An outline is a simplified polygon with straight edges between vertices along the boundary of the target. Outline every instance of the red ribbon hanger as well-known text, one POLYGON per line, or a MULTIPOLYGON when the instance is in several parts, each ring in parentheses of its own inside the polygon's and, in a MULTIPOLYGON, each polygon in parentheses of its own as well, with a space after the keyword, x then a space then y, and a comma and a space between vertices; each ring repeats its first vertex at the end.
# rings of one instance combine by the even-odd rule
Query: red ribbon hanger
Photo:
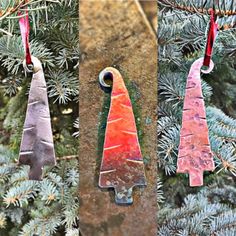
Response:
POLYGON ((205 53, 203 64, 205 66, 209 67, 212 54, 213 48, 214 43, 217 35, 218 33, 218 23, 216 23, 216 17, 214 9, 211 9, 210 25, 208 33, 206 48, 205 53))
MULTIPOLYGON (((18 12, 18 16, 20 16, 19 21, 20 30, 24 47, 25 53, 26 64, 28 65, 32 64, 31 53, 30 55, 29 40, 30 26, 29 21, 29 17, 27 7, 25 11, 24 12, 24 16, 21 11, 18 12)), ((27 2, 26 0, 25 2, 27 2)))

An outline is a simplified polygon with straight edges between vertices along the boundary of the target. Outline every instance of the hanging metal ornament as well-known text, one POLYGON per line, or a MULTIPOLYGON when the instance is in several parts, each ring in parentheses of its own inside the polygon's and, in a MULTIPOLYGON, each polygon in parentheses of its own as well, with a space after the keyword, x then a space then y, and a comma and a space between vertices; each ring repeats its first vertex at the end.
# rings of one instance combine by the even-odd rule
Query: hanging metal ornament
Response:
POLYGON ((21 35, 25 53, 25 59, 23 63, 24 68, 26 72, 33 73, 30 90, 29 92, 28 103, 22 138, 21 142, 19 158, 19 164, 28 165, 30 166, 29 179, 34 180, 41 180, 42 174, 43 166, 48 165, 55 165, 56 163, 54 148, 52 131, 51 127, 50 116, 47 93, 46 83, 42 66, 41 62, 35 57, 31 56, 30 50, 29 39, 30 28, 28 12, 27 6, 23 14, 20 9, 18 13, 19 17, 19 23, 21 35))
POLYGON ((180 133, 180 142, 178 155, 177 170, 178 173, 189 173, 190 179, 190 186, 199 186, 203 185, 203 171, 214 171, 214 163, 210 146, 206 116, 204 101, 202 93, 200 73, 209 73, 213 69, 214 65, 211 60, 210 67, 207 71, 201 70, 203 63, 204 58, 200 58, 193 63, 190 70, 187 81, 185 97, 184 101, 182 121, 182 127, 180 133))
POLYGON ((112 79, 113 83, 112 85, 110 109, 108 114, 102 160, 99 179, 99 186, 102 188, 115 188, 115 202, 118 204, 129 204, 133 203, 132 192, 134 186, 146 186, 146 182, 144 170, 144 165, 138 138, 135 120, 129 95, 122 77, 118 70, 109 66, 101 72, 99 76, 99 82, 103 89, 109 90, 110 86, 103 81, 107 79, 112 79))
POLYGON ((190 179, 190 186, 199 186, 203 185, 203 171, 213 171, 215 168, 213 159, 213 155, 211 151, 207 124, 204 100, 203 98, 201 84, 201 72, 206 74, 211 72, 214 68, 214 64, 211 59, 213 49, 213 45, 218 32, 218 25, 216 21, 216 16, 214 13, 214 9, 211 9, 211 15, 209 28, 208 32, 206 48, 204 58, 197 59, 192 65, 187 80, 182 119, 182 127, 180 131, 180 140, 177 165, 177 173, 189 173, 190 179), (202 70, 202 66, 208 67, 208 70, 202 70))
MULTIPOLYGON (((55 165, 56 163, 54 148, 52 131, 51 127, 50 116, 48 101, 46 84, 44 76, 43 69, 41 63, 37 58, 32 56, 33 71, 33 75, 30 89, 29 93, 28 104, 24 126, 22 139, 20 148, 19 161, 20 164, 28 165, 30 166, 29 179, 34 180, 41 180, 42 174, 43 166, 48 165, 55 165)), ((24 67, 29 69, 24 62, 24 67)))

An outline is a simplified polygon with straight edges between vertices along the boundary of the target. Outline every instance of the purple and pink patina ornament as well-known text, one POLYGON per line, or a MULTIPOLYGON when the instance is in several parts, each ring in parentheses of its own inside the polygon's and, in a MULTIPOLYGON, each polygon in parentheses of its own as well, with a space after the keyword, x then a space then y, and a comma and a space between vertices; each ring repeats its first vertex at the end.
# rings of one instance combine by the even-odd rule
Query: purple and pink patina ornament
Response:
POLYGON ((201 70, 203 63, 203 58, 199 58, 201 59, 196 60, 192 65, 187 79, 186 90, 184 101, 182 121, 182 127, 180 133, 180 140, 178 156, 177 167, 177 173, 189 173, 190 181, 190 186, 199 186, 203 185, 203 171, 213 171, 215 167, 214 165, 213 156, 210 146, 206 116, 204 101, 202 93, 201 80, 201 71, 204 73, 208 73, 213 70, 214 65, 212 61, 210 62, 210 66, 208 70, 201 70))

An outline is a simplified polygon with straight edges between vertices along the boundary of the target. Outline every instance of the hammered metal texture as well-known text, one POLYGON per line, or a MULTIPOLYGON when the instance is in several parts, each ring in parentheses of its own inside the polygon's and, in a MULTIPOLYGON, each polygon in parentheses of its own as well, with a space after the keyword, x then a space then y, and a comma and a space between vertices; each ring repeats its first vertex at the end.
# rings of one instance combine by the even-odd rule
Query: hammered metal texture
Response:
MULTIPOLYGON (((199 58, 201 59, 196 60, 192 65, 187 79, 186 90, 184 101, 182 121, 182 127, 180 133, 180 142, 178 155, 177 170, 178 173, 189 173, 190 181, 190 186, 199 186, 203 185, 203 171, 213 171, 215 167, 214 166, 213 157, 210 146, 206 116, 204 101, 202 93, 201 82, 201 77, 200 75, 203 62, 203 58, 199 58)), ((211 62, 211 66, 210 70, 204 72, 206 73, 210 72, 213 68, 213 62, 211 62)))
MULTIPOLYGON (((116 236, 124 235, 135 236, 140 236, 153 235, 157 235, 157 207, 156 198, 157 158, 156 152, 157 146, 156 128, 157 110, 157 46, 156 35, 151 32, 146 20, 142 13, 137 1, 122 1, 106 0, 102 1, 92 0, 81 0, 79 9, 80 19, 80 48, 81 56, 79 72, 80 89, 79 104, 80 128, 79 153, 79 163, 80 181, 78 191, 79 191, 80 205, 79 213, 80 217, 80 227, 81 235, 92 236, 105 236, 109 235, 116 236), (98 82, 97 77, 100 71, 110 65, 116 65, 125 77, 130 80, 135 87, 134 94, 138 96, 136 102, 139 108, 139 115, 142 134, 142 156, 146 157, 145 168, 145 172, 147 183, 147 187, 143 188, 138 187, 134 188, 133 197, 134 204, 122 207, 115 203, 113 189, 102 189, 98 187, 98 181, 102 155, 101 150, 100 134, 97 133, 103 129, 100 122, 104 117, 102 112, 107 101, 104 97, 103 91, 96 86, 98 82), (145 123, 147 117, 153 121, 148 124, 145 123)), ((152 5, 153 13, 157 12, 157 6, 156 1, 149 1, 152 5)))
POLYGON ((20 149, 19 162, 21 164, 30 166, 29 179, 34 180, 41 180, 43 167, 45 165, 55 165, 55 157, 53 139, 52 131, 51 126, 49 109, 46 84, 42 67, 40 63, 37 58, 33 58, 34 68, 34 72, 29 93, 28 103, 22 138, 20 149))
POLYGON ((113 83, 112 87, 110 108, 107 120, 102 162, 100 171, 99 184, 101 188, 115 188, 115 200, 117 204, 130 204, 133 202, 132 193, 133 186, 145 186, 146 184, 144 169, 144 165, 139 143, 133 110, 129 95, 124 82, 118 70, 109 67, 101 72, 101 75, 108 73, 111 73, 113 78, 113 83))

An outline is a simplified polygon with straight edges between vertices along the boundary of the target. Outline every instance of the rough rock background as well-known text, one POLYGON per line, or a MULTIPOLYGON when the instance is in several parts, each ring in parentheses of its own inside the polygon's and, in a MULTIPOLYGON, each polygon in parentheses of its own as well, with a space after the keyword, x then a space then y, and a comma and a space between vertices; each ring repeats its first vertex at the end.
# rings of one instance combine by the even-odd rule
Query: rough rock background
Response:
POLYGON ((156 235, 156 174, 156 118, 157 96, 157 47, 155 31, 156 26, 154 20, 156 16, 153 12, 157 12, 156 1, 144 1, 140 3, 132 0, 122 1, 102 0, 104 1, 89 0, 91 1, 82 0, 80 3, 80 51, 81 51, 79 76, 80 84, 79 106, 80 126, 80 145, 79 149, 80 163, 80 184, 79 188, 80 198, 80 227, 81 235, 90 236, 98 236, 109 235, 118 236, 122 235, 133 236, 156 235), (145 189, 140 189, 136 188, 134 192, 134 204, 130 206, 117 206, 114 202, 114 191, 100 190, 97 185, 98 181, 99 168, 98 163, 101 158, 98 154, 98 137, 99 115, 101 112, 105 94, 98 86, 98 78, 99 72, 107 66, 113 66, 120 70, 121 74, 130 81, 135 83, 140 95, 137 102, 140 108, 140 128, 142 132, 142 154, 146 160, 145 171, 147 177, 148 185, 145 189), (152 4, 151 8, 148 4, 152 4))

